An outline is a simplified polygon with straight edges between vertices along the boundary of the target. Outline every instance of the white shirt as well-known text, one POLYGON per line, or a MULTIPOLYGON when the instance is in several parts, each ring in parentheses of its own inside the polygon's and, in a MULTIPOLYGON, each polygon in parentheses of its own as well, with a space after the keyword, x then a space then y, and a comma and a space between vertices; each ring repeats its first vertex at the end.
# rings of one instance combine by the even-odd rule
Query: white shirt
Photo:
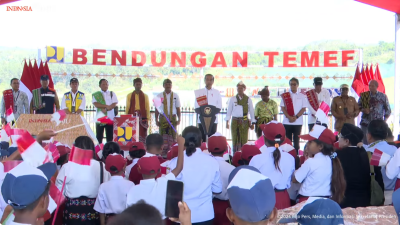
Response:
MULTIPOLYGON (((317 96, 319 105, 324 101, 327 105, 331 106, 331 101, 330 92, 326 89, 322 88, 320 93, 315 92, 317 96)), ((306 95, 306 100, 308 104, 308 124, 314 124, 316 121, 316 117, 313 117, 312 114, 315 115, 316 115, 316 111, 314 110, 308 100, 307 96, 306 95)))
MULTIPOLYGON (((191 222, 194 223, 202 222, 210 220, 214 218, 214 211, 212 201, 212 193, 222 193, 222 185, 220 172, 218 162, 211 156, 202 152, 200 148, 198 148, 191 156, 187 156, 185 150, 184 157, 184 164, 182 172, 178 175, 177 180, 184 182, 184 200, 188 205, 191 210, 191 222)), ((177 158, 171 159, 170 168, 171 172, 176 166, 177 162, 177 158)))
POLYGON ((219 168, 222 184, 222 193, 214 196, 216 198, 217 198, 221 200, 228 200, 229 198, 227 192, 228 182, 230 173, 235 169, 235 167, 225 161, 226 160, 222 158, 224 157, 214 157, 218 163, 219 164, 219 168))
MULTIPOLYGON (((90 166, 79 165, 72 162, 68 162, 62 166, 60 170, 56 180, 56 185, 60 192, 63 184, 64 178, 66 175, 66 183, 64 189, 64 195, 69 198, 77 198, 83 196, 90 198, 97 198, 98 192, 100 185, 100 163, 92 158, 90 166)), ((110 173, 105 169, 105 165, 103 162, 103 183, 108 181, 110 178, 110 173)))
MULTIPOLYGON (((219 90, 212 88, 209 90, 206 88, 203 89, 207 92, 207 97, 208 105, 212 105, 216 107, 217 108, 222 109, 222 98, 220 94, 219 90)), ((200 107, 195 98, 195 108, 199 108, 200 107)), ((216 114, 215 124, 216 123, 218 123, 218 118, 219 114, 216 114)), ((201 123, 199 117, 198 116, 198 121, 199 125, 201 123)))
MULTIPOLYGON (((177 112, 176 108, 180 108, 181 106, 179 95, 177 93, 173 92, 173 100, 172 115, 176 115, 177 113, 177 112)), ((167 94, 166 93, 167 107, 167 112, 164 112, 168 115, 170 115, 170 101, 171 93, 167 94)), ((159 96, 157 97, 164 98, 163 92, 162 92, 156 96, 159 96)), ((162 104, 162 108, 164 109, 164 104, 162 104)))
POLYGON ((390 179, 400 178, 400 148, 398 149, 397 149, 393 157, 391 158, 386 166, 386 176, 390 179))
POLYGON ((281 171, 275 168, 273 153, 276 148, 274 147, 268 147, 264 145, 259 149, 263 152, 255 156, 250 161, 249 165, 254 167, 258 169, 263 175, 268 177, 271 181, 275 189, 281 190, 289 188, 291 185, 291 181, 292 175, 295 170, 295 161, 293 156, 286 152, 280 151, 281 157, 279 161, 279 167, 281 171))
MULTIPOLYGON (((227 113, 225 119, 227 121, 231 119, 231 115, 233 117, 237 117, 241 118, 244 116, 243 113, 243 106, 237 104, 237 100, 236 96, 230 98, 228 105, 227 113)), ((253 104, 251 98, 248 98, 248 113, 247 115, 249 120, 253 123, 257 122, 256 121, 254 117, 254 109, 253 104)), ((243 99, 240 97, 239 95, 239 99, 243 99)))
MULTIPOLYGON (((85 95, 81 95, 82 99, 82 101, 78 109, 75 110, 76 112, 79 109, 84 110, 85 110, 86 104, 86 100, 85 95)), ((76 104, 76 93, 77 95, 78 91, 75 93, 74 93, 71 91, 70 90, 71 96, 72 107, 73 106, 77 105, 76 104)), ((65 94, 64 94, 62 99, 61 106, 62 111, 63 109, 67 109, 66 103, 65 100, 65 94)))
POLYGON ((129 177, 131 170, 136 163, 137 163, 139 159, 138 158, 134 158, 136 159, 133 159, 131 164, 126 166, 125 174, 125 178, 128 179, 129 179, 129 177))
MULTIPOLYGON (((118 103, 118 100, 116 95, 114 91, 111 99, 111 92, 108 90, 105 92, 101 90, 101 92, 103 95, 104 100, 106 105, 110 105, 114 103, 118 103)), ((107 111, 107 115, 109 118, 109 119, 113 120, 115 116, 114 111, 114 109, 110 109, 112 110, 107 111)), ((93 103, 97 102, 93 96, 92 100, 92 104, 93 103)))
POLYGON ((330 183, 331 185, 332 167, 332 161, 330 157, 321 153, 317 153, 313 158, 308 158, 303 164, 295 173, 295 177, 298 182, 303 184, 300 189, 299 194, 310 197, 317 196, 331 196, 331 188, 330 183))
POLYGON ((168 180, 175 180, 175 177, 173 173, 170 173, 165 176, 157 178, 157 180, 151 179, 141 180, 138 185, 132 187, 129 191, 127 195, 126 206, 127 207, 136 203, 141 200, 144 200, 146 203, 151 205, 158 209, 163 217, 165 219, 165 210, 166 198, 167 186, 168 180))
MULTIPOLYGON (((289 92, 291 96, 293 104, 294 111, 295 115, 294 116, 296 116, 296 114, 304 108, 305 108, 309 105, 308 103, 305 95, 299 92, 299 90, 298 89, 296 93, 290 92, 292 91, 289 92)), ((303 125, 303 115, 300 116, 295 122, 291 123, 290 123, 288 118, 284 115, 284 117, 283 124, 288 125, 303 125)), ((282 100, 280 104, 281 107, 285 107, 285 105, 283 99, 282 100)))
POLYGON ((100 213, 109 214, 111 213, 118 214, 126 209, 126 205, 127 195, 130 189, 134 186, 133 182, 126 180, 121 176, 112 176, 110 180, 100 185, 98 195, 94 206, 94 210, 100 213))

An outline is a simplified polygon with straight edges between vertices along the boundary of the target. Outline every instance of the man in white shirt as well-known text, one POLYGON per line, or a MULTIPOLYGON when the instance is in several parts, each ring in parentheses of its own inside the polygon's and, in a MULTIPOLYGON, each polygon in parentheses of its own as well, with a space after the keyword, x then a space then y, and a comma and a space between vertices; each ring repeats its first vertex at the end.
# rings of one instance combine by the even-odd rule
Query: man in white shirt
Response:
POLYGON ((237 84, 237 88, 238 94, 235 96, 230 98, 228 106, 227 114, 225 118, 226 122, 226 128, 229 129, 229 121, 232 116, 231 127, 232 142, 233 148, 233 152, 239 151, 243 145, 247 143, 248 139, 248 134, 249 126, 253 131, 256 121, 254 117, 254 109, 252 101, 248 96, 244 94, 245 88, 246 90, 246 85, 241 81, 237 84))
MULTIPOLYGON (((114 109, 118 103, 117 95, 113 92, 108 90, 108 81, 105 79, 101 79, 99 82, 100 91, 93 93, 92 101, 93 105, 97 108, 97 112, 101 112, 105 114, 110 120, 113 120, 115 116, 115 112, 114 109)), ((104 128, 106 131, 106 138, 107 142, 113 141, 113 125, 96 123, 96 137, 99 143, 103 143, 104 132, 104 128)))
MULTIPOLYGON (((172 88, 172 81, 169 79, 165 79, 163 82, 164 91, 156 96, 161 97, 159 98, 163 99, 162 105, 164 113, 168 118, 172 125, 176 128, 180 123, 181 112, 180 109, 181 105, 179 95, 171 90, 172 88)), ((160 115, 157 109, 155 112, 156 124, 159 128, 159 133, 163 136, 164 142, 162 157, 166 157, 167 153, 171 148, 174 143, 176 143, 176 134, 164 116, 164 115, 160 115)))
MULTIPOLYGON (((214 82, 214 76, 211 74, 206 74, 204 78, 204 81, 206 85, 205 90, 204 88, 207 97, 208 105, 212 105, 216 107, 217 108, 222 109, 222 98, 220 94, 219 90, 212 88, 212 86, 214 82)), ((215 119, 214 126, 210 126, 211 132, 209 136, 213 135, 216 132, 218 124, 218 118, 219 114, 217 114, 215 119)), ((198 118, 199 128, 202 133, 202 136, 203 142, 206 142, 206 133, 202 126, 200 121, 200 114, 198 118)), ((197 101, 195 101, 195 108, 199 108, 200 107, 197 101)))
POLYGON ((284 114, 284 118, 283 123, 286 130, 286 137, 293 141, 293 145, 297 152, 300 148, 299 141, 299 136, 301 133, 303 122, 303 115, 308 105, 305 94, 298 92, 299 82, 297 78, 292 78, 289 82, 291 91, 281 94, 282 100, 280 104, 282 111, 284 114))
POLYGON ((70 83, 71 91, 64 94, 62 100, 61 106, 61 110, 66 110, 64 111, 68 114, 81 114, 83 117, 83 111, 85 110, 86 104, 86 99, 84 93, 83 93, 79 91, 78 92, 79 82, 77 78, 71 78, 70 83))
MULTIPOLYGON (((315 76, 313 86, 314 84, 315 89, 306 92, 306 96, 308 104, 308 123, 309 131, 311 131, 316 122, 319 123, 319 122, 315 116, 317 111, 323 100, 329 107, 331 104, 330 92, 326 89, 322 89, 323 82, 321 77, 316 77, 315 76)), ((327 124, 320 124, 322 125, 326 127, 327 127, 327 124)))

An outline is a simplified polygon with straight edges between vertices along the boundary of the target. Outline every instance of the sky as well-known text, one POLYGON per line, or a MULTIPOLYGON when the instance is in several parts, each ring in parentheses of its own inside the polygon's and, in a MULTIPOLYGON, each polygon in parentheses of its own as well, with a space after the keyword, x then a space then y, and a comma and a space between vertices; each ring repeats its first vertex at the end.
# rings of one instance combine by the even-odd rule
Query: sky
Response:
POLYGON ((214 49, 227 46, 269 48, 292 48, 302 46, 314 41, 339 39, 362 44, 375 44, 381 41, 394 42, 394 13, 367 5, 351 0, 278 0, 203 0, 199 1, 183 0, 120 0, 116 1, 86 0, 23 0, 18 2, 0 6, 0 46, 31 48, 43 48, 48 45, 75 48, 91 46, 109 47, 115 49, 142 49, 173 48, 177 49, 191 47, 214 49), (32 6, 32 12, 23 12, 7 11, 6 6, 32 6))

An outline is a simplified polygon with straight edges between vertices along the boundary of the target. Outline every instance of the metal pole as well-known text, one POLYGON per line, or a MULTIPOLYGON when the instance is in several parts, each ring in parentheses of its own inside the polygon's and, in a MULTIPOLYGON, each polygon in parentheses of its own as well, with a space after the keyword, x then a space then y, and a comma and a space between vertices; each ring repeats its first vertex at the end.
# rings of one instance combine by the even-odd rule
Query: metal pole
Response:
POLYGON ((399 116, 400 110, 399 106, 400 100, 400 70, 400 22, 400 14, 396 14, 395 17, 395 64, 394 62, 395 70, 395 75, 394 80, 395 78, 394 93, 394 120, 393 135, 394 133, 395 138, 397 138, 395 135, 399 135, 399 116))

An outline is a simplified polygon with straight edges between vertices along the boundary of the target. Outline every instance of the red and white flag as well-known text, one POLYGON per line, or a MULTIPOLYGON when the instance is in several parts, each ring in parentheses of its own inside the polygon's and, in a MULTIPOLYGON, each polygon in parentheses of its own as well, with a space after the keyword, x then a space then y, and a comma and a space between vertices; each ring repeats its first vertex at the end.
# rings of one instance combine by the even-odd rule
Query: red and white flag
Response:
POLYGON ((99 159, 102 159, 102 150, 104 146, 104 144, 102 143, 95 146, 95 148, 96 155, 97 155, 99 159))
POLYGON ((62 121, 66 118, 66 112, 64 110, 60 110, 58 111, 53 114, 52 115, 52 119, 50 120, 56 122, 56 126, 58 126, 61 122, 62 121))
POLYGON ((285 143, 279 146, 280 151, 281 150, 288 153, 294 157, 295 159, 297 155, 297 153, 295 149, 292 145, 285 143))
POLYGON ((254 143, 257 148, 260 148, 265 145, 264 137, 262 134, 261 136, 258 140, 254 141, 256 142, 254 143))
POLYGON ((323 101, 324 102, 321 102, 320 106, 315 115, 318 120, 319 121, 323 124, 328 124, 329 120, 328 118, 328 114, 330 109, 329 105, 327 104, 323 101))
POLYGON ((113 120, 109 119, 109 117, 104 114, 104 113, 100 111, 98 112, 97 113, 96 118, 97 118, 96 122, 98 122, 102 124, 112 125, 114 124, 113 120))
POLYGON ((373 153, 371 158, 370 165, 377 166, 385 166, 387 164, 391 157, 390 155, 377 149, 375 149, 373 153))
POLYGON ((8 172, 14 168, 22 162, 24 161, 20 160, 11 160, 9 161, 3 161, 2 163, 4 168, 4 172, 6 173, 8 172))
POLYGON ((7 123, 9 123, 15 120, 15 119, 12 107, 10 107, 10 108, 6 110, 6 119, 7 123))
POLYGON ((25 131, 17 140, 16 142, 17 142, 18 149, 24 161, 28 163, 32 166, 37 167, 43 164, 44 161, 46 160, 47 154, 46 150, 31 136, 29 132, 25 131))
POLYGON ((81 149, 77 147, 73 146, 70 154, 69 161, 70 162, 76 163, 76 164, 89 166, 92 158, 93 158, 93 151, 91 150, 87 150, 81 149))

